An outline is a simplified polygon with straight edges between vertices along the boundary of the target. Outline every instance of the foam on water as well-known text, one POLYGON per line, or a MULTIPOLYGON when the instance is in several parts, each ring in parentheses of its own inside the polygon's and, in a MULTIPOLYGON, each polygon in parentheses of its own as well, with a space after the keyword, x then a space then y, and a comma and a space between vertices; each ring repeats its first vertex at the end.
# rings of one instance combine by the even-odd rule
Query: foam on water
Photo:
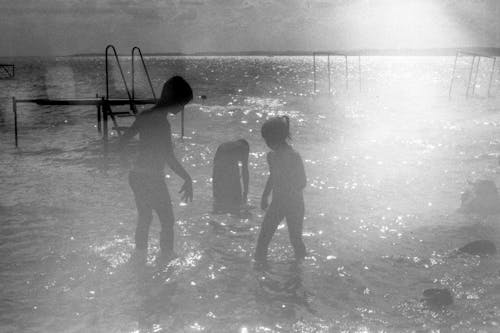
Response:
MULTIPOLYGON (((340 331, 361 332, 448 331, 496 331, 500 322, 499 257, 450 256, 451 251, 475 239, 489 239, 499 245, 498 217, 492 216, 480 222, 455 212, 468 179, 488 178, 498 180, 499 132, 498 98, 463 98, 466 62, 460 63, 453 99, 448 101, 449 80, 454 59, 445 57, 362 57, 362 92, 357 88, 357 69, 353 65, 349 74, 351 89, 345 92, 342 62, 334 63, 333 97, 312 96, 312 59, 298 57, 146 58, 156 88, 168 76, 181 73, 193 84, 195 95, 208 95, 206 100, 197 99, 186 109, 187 139, 179 140, 179 118, 172 118, 177 154, 196 181, 194 203, 182 206, 176 193, 182 182, 167 169, 167 181, 173 197, 176 216, 176 249, 180 257, 159 271, 155 267, 159 226, 155 219, 150 235, 148 266, 138 271, 128 263, 133 247, 136 209, 127 182, 127 168, 113 152, 105 162, 95 124, 95 110, 90 107, 60 107, 20 106, 20 149, 14 149, 10 97, 92 97, 104 91, 102 58, 79 57, 52 59, 26 58, 16 64, 16 79, 0 82, 1 171, 0 282, 2 287, 0 321, 1 331, 52 332, 57 331, 162 332, 319 332, 340 331), (256 209, 245 219, 207 214, 211 208, 211 162, 218 143, 244 136, 250 143, 250 202, 257 206, 267 172, 264 144, 260 137, 260 126, 267 117, 284 113, 291 117, 293 144, 302 155, 307 172, 305 242, 311 254, 302 266, 293 263, 286 227, 280 227, 270 247, 270 268, 254 270, 251 259, 263 213, 256 209), (449 288, 456 303, 440 311, 429 310, 420 300, 423 289, 449 288)), ((478 80, 477 95, 485 96, 488 76, 486 70, 478 80)), ((113 95, 124 96, 118 74, 114 71, 113 95)), ((318 76, 318 91, 328 89, 324 70, 318 76)), ((498 95, 499 80, 496 72, 492 93, 498 95)), ((147 97, 147 86, 138 86, 138 95, 147 97)), ((127 150, 133 155, 136 147, 133 143, 127 150)))

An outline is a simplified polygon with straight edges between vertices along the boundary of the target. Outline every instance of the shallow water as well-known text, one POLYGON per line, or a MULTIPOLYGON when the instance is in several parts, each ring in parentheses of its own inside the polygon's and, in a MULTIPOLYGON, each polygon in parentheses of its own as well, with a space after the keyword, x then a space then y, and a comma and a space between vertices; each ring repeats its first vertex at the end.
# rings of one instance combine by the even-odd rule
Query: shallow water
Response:
MULTIPOLYGON (((0 281, 0 331, 49 332, 394 332, 461 331, 496 332, 500 323, 500 262, 498 257, 449 256, 452 250, 476 239, 489 239, 500 245, 498 215, 484 219, 455 213, 468 180, 487 178, 498 182, 500 141, 499 76, 496 71, 490 97, 485 99, 489 77, 488 64, 482 63, 474 98, 464 98, 468 59, 460 59, 451 101, 448 94, 453 57, 362 57, 361 92, 356 59, 350 59, 349 88, 346 92, 342 62, 334 60, 332 96, 327 96, 326 63, 319 60, 318 95, 312 96, 312 59, 297 57, 206 57, 180 58, 148 57, 146 61, 157 91, 165 77, 180 73, 192 83, 196 95, 207 95, 206 101, 198 98, 186 109, 186 138, 180 141, 179 118, 171 118, 177 153, 195 181, 195 202, 181 206, 177 192, 182 182, 173 174, 166 175, 176 213, 176 249, 181 257, 159 271, 153 262, 158 251, 158 224, 155 219, 150 235, 150 248, 147 269, 137 270, 127 263, 133 249, 135 208, 127 180, 127 169, 113 152, 105 161, 95 123, 95 109, 88 107, 43 107, 26 104, 19 106, 19 149, 14 148, 10 98, 53 98, 90 97, 104 93, 104 62, 98 57, 16 59, 16 79, 0 81, 1 172, 0 281), (257 207, 266 176, 265 146, 260 137, 260 125, 269 115, 288 114, 292 120, 292 143, 301 154, 307 171, 305 241, 311 256, 300 266, 294 264, 285 226, 279 229, 270 247, 270 268, 254 270, 251 259, 263 213, 256 208, 248 219, 211 215, 211 161, 218 143, 244 136, 250 143, 250 202, 257 207), (448 287, 456 298, 453 305, 441 310, 428 309, 421 301, 423 289, 448 287)), ((112 96, 125 96, 117 71, 114 67, 112 96)), ((150 97, 143 82, 138 87, 138 97, 150 97)), ((128 147, 131 161, 136 146, 128 147)), ((130 118, 119 120, 120 124, 130 123, 130 118)))

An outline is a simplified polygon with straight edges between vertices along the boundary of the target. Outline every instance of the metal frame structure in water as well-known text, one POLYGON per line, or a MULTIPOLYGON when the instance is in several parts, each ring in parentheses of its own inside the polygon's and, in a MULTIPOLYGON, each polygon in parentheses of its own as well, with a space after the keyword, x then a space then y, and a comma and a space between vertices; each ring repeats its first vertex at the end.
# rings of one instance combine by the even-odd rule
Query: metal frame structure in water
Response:
POLYGON ((449 98, 451 99, 452 90, 455 79, 456 69, 457 65, 457 61, 459 57, 472 57, 472 61, 470 67, 467 83, 466 92, 466 98, 468 98, 471 90, 471 81, 472 83, 472 96, 474 96, 481 59, 482 58, 492 59, 492 65, 490 73, 490 77, 488 86, 487 97, 491 97, 491 88, 493 80, 493 76, 495 71, 496 60, 497 56, 493 54, 483 52, 479 52, 463 51, 459 50, 456 53, 453 69, 450 85, 449 92, 449 98), (476 65, 476 58, 478 59, 476 65))
MULTIPOLYGON (((105 52, 105 64, 106 76, 105 80, 106 86, 106 95, 101 97, 97 93, 95 98, 90 98, 50 99, 16 99, 16 97, 12 97, 12 105, 14 116, 15 138, 15 146, 18 147, 18 113, 17 108, 18 104, 28 103, 40 105, 67 106, 81 106, 86 105, 91 106, 95 106, 97 110, 96 116, 98 133, 102 134, 104 153, 107 155, 109 134, 108 133, 108 116, 115 126, 111 128, 116 131, 120 137, 121 131, 127 128, 119 126, 115 117, 121 117, 134 116, 137 112, 137 105, 155 104, 157 100, 153 87, 152 82, 141 51, 139 47, 135 46, 131 51, 132 59, 132 88, 130 91, 127 84, 123 70, 121 66, 116 48, 112 45, 107 45, 105 52), (110 98, 109 87, 109 57, 108 59, 109 49, 113 52, 127 95, 128 99, 118 98, 110 98), (151 99, 135 99, 135 56, 136 52, 140 57, 141 63, 145 72, 153 98, 151 99), (130 111, 113 111, 110 106, 119 106, 121 105, 130 105, 130 111)), ((181 112, 181 137, 184 138, 184 111, 181 112)))
MULTIPOLYGON (((327 56, 328 85, 328 93, 331 94, 331 76, 330 57, 343 57, 345 64, 345 82, 346 90, 350 89, 349 88, 349 82, 348 69, 349 71, 348 62, 348 57, 349 55, 336 52, 332 51, 318 51, 312 53, 313 59, 313 94, 316 94, 317 90, 316 85, 317 80, 316 77, 316 56, 327 56)), ((361 84, 362 80, 361 71, 361 57, 362 56, 358 55, 358 66, 359 84, 359 88, 361 92, 361 84)))
MULTIPOLYGON (((15 146, 18 147, 18 113, 17 108, 18 104, 35 104, 43 106, 95 106, 97 109, 97 125, 98 133, 102 134, 104 150, 106 154, 107 152, 109 135, 108 132, 108 117, 112 120, 114 125, 113 129, 119 133, 124 127, 119 127, 115 116, 130 116, 130 112, 120 111, 112 111, 111 106, 130 105, 130 100, 126 99, 107 99, 104 97, 99 97, 97 94, 96 98, 80 99, 16 99, 16 97, 12 97, 12 101, 14 117, 15 141, 15 146)), ((157 101, 153 99, 137 99, 133 100, 133 105, 140 105, 153 104, 157 101)))

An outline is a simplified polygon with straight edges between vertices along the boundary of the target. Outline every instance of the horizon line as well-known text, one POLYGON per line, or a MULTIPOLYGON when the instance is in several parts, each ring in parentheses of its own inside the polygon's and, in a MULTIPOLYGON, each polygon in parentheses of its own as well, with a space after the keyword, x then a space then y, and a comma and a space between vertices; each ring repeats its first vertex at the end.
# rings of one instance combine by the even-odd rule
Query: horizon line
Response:
MULTIPOLYGON (((266 51, 262 50, 230 51, 222 51, 174 52, 144 52, 143 56, 261 56, 311 56, 315 53, 326 56, 327 54, 341 56, 375 56, 379 55, 384 56, 398 55, 419 56, 435 56, 454 55, 458 52, 462 51, 487 56, 500 56, 500 46, 466 46, 464 47, 445 47, 441 48, 437 47, 429 48, 373 48, 355 49, 333 50, 325 50, 318 49, 313 51, 305 50, 266 51)), ((86 52, 61 55, 8 55, 0 55, 1 58, 30 57, 66 57, 105 56, 104 52, 86 52)), ((131 55, 129 54, 117 54, 122 57, 131 55)))

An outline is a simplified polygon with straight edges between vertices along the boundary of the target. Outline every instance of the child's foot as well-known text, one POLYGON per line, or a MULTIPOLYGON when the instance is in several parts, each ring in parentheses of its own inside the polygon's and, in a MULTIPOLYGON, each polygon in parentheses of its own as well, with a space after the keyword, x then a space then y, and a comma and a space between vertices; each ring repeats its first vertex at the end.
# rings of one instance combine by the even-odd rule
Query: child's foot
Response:
POLYGON ((255 254, 253 260, 254 258, 254 269, 258 270, 262 270, 268 267, 267 256, 268 255, 259 255, 255 254))
POLYGON ((297 263, 301 263, 304 262, 305 259, 307 255, 306 253, 302 253, 304 254, 295 255, 295 260, 297 263))
POLYGON ((136 266, 141 266, 146 264, 147 258, 147 249, 136 249, 132 254, 129 262, 136 266))
POLYGON ((177 258, 179 256, 173 251, 169 251, 165 252, 162 252, 157 256, 156 261, 156 265, 159 266, 163 266, 168 264, 173 260, 177 258))
POLYGON ((264 271, 268 269, 269 267, 269 262, 268 264, 267 260, 255 260, 253 266, 254 270, 259 271, 264 271))

